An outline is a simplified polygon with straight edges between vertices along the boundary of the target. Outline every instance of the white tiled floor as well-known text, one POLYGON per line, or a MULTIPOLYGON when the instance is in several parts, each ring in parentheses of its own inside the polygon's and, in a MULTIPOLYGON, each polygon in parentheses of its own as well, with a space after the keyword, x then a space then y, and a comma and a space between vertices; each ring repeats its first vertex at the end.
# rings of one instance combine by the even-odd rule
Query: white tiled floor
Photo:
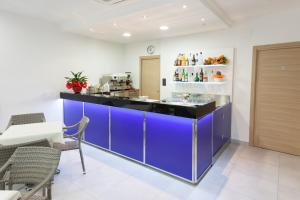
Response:
POLYGON ((84 145, 84 150, 87 174, 82 176, 79 155, 77 151, 63 152, 60 165, 61 174, 55 177, 55 181, 53 187, 53 199, 56 200, 120 200, 189 200, 255 200, 293 200, 300 199, 300 157, 293 156, 276 152, 250 147, 244 144, 238 144, 232 143, 227 148, 220 156, 215 164, 201 182, 196 186, 191 185, 160 173, 127 160, 95 148, 84 145))

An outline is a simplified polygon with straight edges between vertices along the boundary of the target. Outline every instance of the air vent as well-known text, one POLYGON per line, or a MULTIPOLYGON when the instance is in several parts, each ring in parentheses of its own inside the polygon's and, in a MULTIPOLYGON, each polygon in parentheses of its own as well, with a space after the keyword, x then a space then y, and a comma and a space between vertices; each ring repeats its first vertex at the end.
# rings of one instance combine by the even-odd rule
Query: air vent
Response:
POLYGON ((126 1, 128 0, 93 0, 99 3, 100 3, 108 5, 115 5, 126 1))

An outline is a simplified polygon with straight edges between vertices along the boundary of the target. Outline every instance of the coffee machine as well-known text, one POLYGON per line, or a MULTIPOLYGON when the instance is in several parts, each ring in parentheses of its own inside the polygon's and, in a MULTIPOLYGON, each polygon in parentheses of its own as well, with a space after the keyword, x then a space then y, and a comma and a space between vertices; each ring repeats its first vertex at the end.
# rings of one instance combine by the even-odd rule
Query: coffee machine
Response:
POLYGON ((109 84, 110 91, 117 91, 128 90, 132 88, 132 81, 131 74, 130 72, 127 72, 123 73, 118 73, 103 75, 103 76, 100 80, 100 84, 103 85, 107 83, 109 84))
POLYGON ((100 84, 101 86, 109 84, 110 95, 112 96, 129 97, 138 97, 139 93, 137 89, 136 91, 133 87, 132 83, 132 79, 131 72, 127 72, 123 73, 119 73, 109 74, 103 75, 103 76, 100 80, 100 84))

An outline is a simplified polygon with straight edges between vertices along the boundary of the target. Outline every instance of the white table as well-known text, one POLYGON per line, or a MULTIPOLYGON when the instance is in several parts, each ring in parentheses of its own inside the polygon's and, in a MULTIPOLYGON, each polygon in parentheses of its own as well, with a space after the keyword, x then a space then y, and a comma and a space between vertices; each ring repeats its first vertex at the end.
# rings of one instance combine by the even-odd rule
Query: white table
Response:
POLYGON ((21 193, 18 191, 4 191, 0 190, 0 200, 19 200, 17 199, 21 198, 21 193))
POLYGON ((7 145, 18 144, 27 142, 36 141, 34 140, 48 139, 50 143, 56 142, 60 143, 64 143, 63 132, 63 123, 59 122, 45 122, 41 123, 37 123, 20 125, 15 125, 11 126, 1 135, 0 136, 0 144, 3 145, 7 145))

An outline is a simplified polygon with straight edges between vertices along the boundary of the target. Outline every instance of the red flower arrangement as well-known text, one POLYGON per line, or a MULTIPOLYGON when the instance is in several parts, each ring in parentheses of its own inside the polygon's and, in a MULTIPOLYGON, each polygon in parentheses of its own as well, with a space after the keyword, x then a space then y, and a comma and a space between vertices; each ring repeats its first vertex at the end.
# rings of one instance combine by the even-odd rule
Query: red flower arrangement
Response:
POLYGON ((67 78, 66 88, 69 89, 73 89, 74 93, 76 93, 76 94, 81 92, 82 90, 82 88, 86 88, 87 86, 87 80, 88 80, 87 76, 82 76, 82 72, 75 73, 71 71, 71 72, 73 76, 74 77, 65 77, 66 80, 67 78))

